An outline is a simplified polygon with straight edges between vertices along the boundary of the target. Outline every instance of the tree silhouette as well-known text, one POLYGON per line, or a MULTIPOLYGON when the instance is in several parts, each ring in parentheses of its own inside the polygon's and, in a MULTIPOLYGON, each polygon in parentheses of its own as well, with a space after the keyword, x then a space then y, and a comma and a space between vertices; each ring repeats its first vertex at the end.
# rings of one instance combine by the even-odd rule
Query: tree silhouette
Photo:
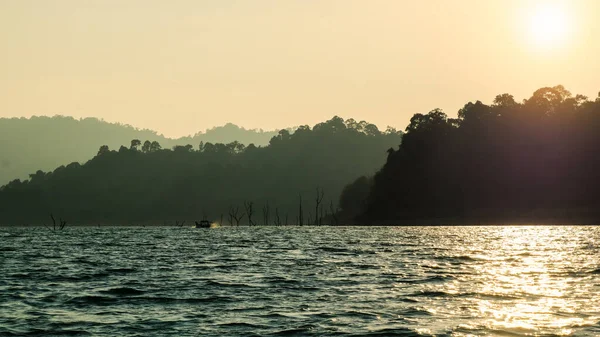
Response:
POLYGON ((346 215, 360 222, 375 223, 411 223, 441 219, 461 223, 510 221, 596 221, 600 216, 600 161, 595 154, 600 150, 600 134, 596 131, 600 124, 600 104, 581 95, 574 96, 562 86, 537 89, 531 97, 518 104, 510 94, 498 94, 490 106, 479 101, 466 103, 458 112, 458 118, 452 119, 437 108, 426 114, 415 114, 411 119, 398 150, 389 149, 386 163, 370 181, 363 176, 345 188, 340 199, 341 215, 346 215))
POLYGON ((137 151, 139 146, 141 145, 141 141, 138 139, 134 139, 131 141, 130 148, 131 150, 135 150, 137 151))
POLYGON ((109 147, 106 145, 102 145, 99 149, 98 153, 97 154, 98 156, 103 155, 109 152, 109 147))
MULTIPOLYGON (((243 205, 245 212, 240 209, 237 213, 249 216, 247 224, 256 225, 255 209, 248 210, 248 203, 264 205, 269 204, 269 217, 265 224, 273 225, 278 212, 279 218, 275 223, 283 223, 284 214, 298 215, 297 224, 320 224, 325 217, 322 199, 311 212, 310 220, 306 222, 307 210, 302 204, 299 211, 299 195, 314 195, 314 185, 327 192, 327 198, 338 199, 344 186, 356 176, 374 173, 385 161, 385 150, 402 142, 400 133, 378 133, 369 135, 357 128, 349 127, 343 119, 335 117, 314 127, 301 126, 294 132, 282 131, 275 135, 268 146, 244 145, 240 142, 220 143, 205 142, 196 149, 191 145, 179 145, 163 148, 158 141, 134 139, 114 152, 105 147, 87 163, 61 166, 50 172, 39 170, 27 180, 16 180, 0 188, 0 222, 29 222, 42 224, 50 211, 57 210, 82 223, 164 223, 165 219, 194 220, 204 216, 203 210, 207 211, 206 217, 216 219, 222 214, 229 214, 231 205, 243 205)), ((366 127, 369 123, 354 123, 366 127)), ((234 216, 230 223, 237 224, 234 216)))
MULTIPOLYGON (((84 163, 94 155, 100 145, 106 145, 111 149, 118 149, 122 145, 131 149, 130 140, 142 140, 157 141, 165 148, 172 148, 177 145, 196 144, 202 142, 216 142, 227 143, 235 140, 243 144, 255 143, 258 147, 267 145, 272 136, 276 135, 277 131, 248 130, 232 124, 216 127, 188 136, 173 139, 165 137, 152 130, 140 129, 126 124, 110 123, 94 118, 85 118, 77 119, 66 116, 34 116, 30 118, 0 118, 0 134, 3 140, 0 144, 0 187, 13 179, 25 179, 29 173, 34 172, 38 169, 48 171, 66 163, 77 162, 84 163), (38 144, 44 143, 44 155, 40 156, 38 144), (73 142, 76 138, 76 147, 73 142)), ((137 148, 141 148, 141 143, 137 148)))
POLYGON ((152 143, 151 141, 147 140, 146 140, 143 145, 142 148, 142 152, 145 153, 149 153, 151 149, 152 143))

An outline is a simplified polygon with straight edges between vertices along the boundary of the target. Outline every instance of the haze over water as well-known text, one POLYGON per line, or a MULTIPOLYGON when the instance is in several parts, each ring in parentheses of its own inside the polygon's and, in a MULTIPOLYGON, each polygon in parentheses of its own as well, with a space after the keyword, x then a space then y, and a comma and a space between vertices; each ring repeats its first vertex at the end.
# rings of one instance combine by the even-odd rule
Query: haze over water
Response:
POLYGON ((230 335, 249 336, 282 335, 343 336, 398 335, 450 336, 487 335, 522 336, 592 336, 600 334, 600 227, 454 227, 298 228, 222 228, 207 230, 167 227, 91 228, 74 227, 58 232, 37 228, 3 228, 0 232, 0 335, 68 335, 145 336, 230 335))

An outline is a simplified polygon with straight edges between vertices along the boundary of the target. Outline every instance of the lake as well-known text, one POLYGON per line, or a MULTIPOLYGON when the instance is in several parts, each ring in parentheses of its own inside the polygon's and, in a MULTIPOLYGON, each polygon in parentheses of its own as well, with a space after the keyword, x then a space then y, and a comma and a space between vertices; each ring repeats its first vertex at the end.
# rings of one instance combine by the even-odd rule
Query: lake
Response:
POLYGON ((283 228, 253 227, 202 229, 167 227, 71 227, 54 232, 44 228, 0 228, 0 336, 22 335, 163 336, 465 336, 600 336, 600 227, 531 227, 287 227, 283 228))

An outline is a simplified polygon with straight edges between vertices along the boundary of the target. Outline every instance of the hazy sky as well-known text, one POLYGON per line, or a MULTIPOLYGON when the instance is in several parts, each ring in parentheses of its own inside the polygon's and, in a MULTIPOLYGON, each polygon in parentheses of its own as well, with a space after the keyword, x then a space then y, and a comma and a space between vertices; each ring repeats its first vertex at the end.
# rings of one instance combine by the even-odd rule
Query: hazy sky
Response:
POLYGON ((546 1, 528 0, 134 0, 0 0, 0 117, 64 114, 79 117, 92 116, 157 130, 169 136, 185 135, 230 121, 246 127, 270 129, 305 124, 312 125, 336 115, 373 122, 383 128, 389 124, 403 130, 413 113, 441 108, 452 116, 467 101, 479 99, 489 103, 496 94, 508 92, 520 99, 527 97, 538 87, 562 84, 573 92, 595 97, 600 89, 600 0, 546 1))

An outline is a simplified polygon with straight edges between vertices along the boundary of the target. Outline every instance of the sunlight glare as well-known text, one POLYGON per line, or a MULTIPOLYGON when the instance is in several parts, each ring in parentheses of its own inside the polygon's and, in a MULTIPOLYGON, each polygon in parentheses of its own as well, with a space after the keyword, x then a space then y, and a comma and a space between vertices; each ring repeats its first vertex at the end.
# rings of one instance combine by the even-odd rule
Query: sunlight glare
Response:
POLYGON ((544 48, 555 48, 559 47, 565 43, 569 36, 571 25, 565 6, 561 6, 557 4, 547 3, 536 7, 530 19, 530 32, 532 41, 538 46, 544 48))

